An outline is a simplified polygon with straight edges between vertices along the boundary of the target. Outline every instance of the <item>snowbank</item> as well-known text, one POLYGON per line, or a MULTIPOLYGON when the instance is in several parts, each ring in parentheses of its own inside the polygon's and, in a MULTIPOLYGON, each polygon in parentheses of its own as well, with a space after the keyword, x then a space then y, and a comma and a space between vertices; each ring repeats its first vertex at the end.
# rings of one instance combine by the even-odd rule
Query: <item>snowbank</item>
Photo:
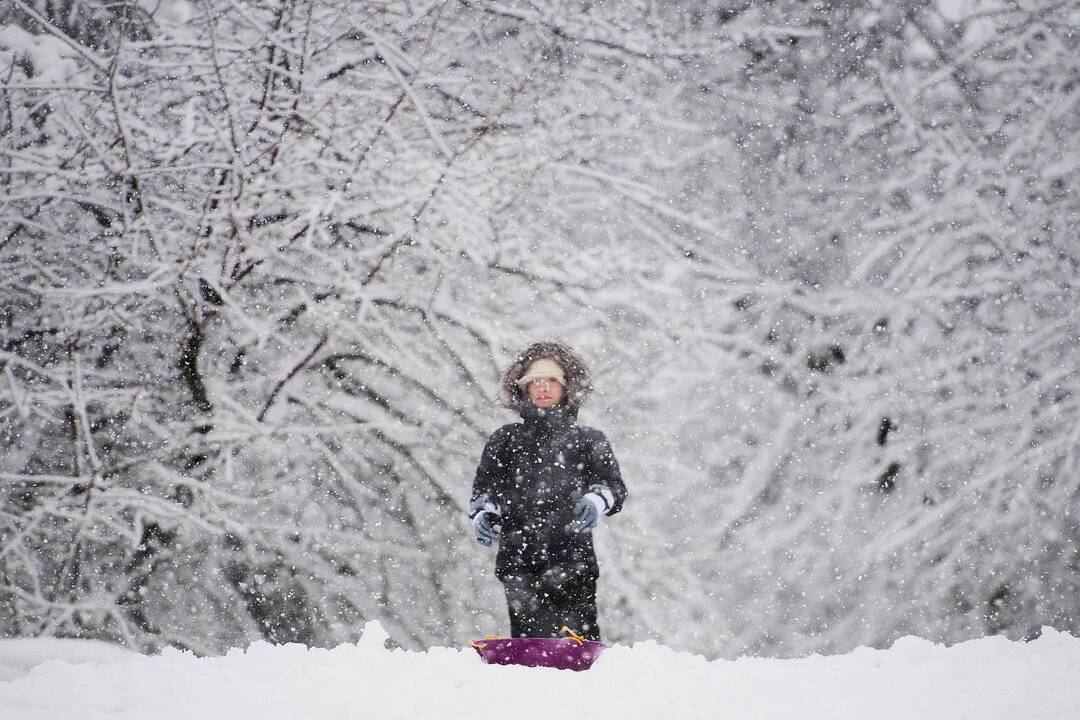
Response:
POLYGON ((472 650, 434 649, 424 654, 385 650, 383 629, 372 624, 360 643, 327 650, 260 644, 216 658, 197 658, 180 652, 119 658, 107 652, 79 663, 49 659, 23 676, 0 684, 0 719, 11 720, 195 718, 199 720, 346 719, 510 718, 514 720, 595 719, 798 718, 802 720, 920 720, 975 718, 989 720, 1080 719, 1080 639, 1047 629, 1041 639, 1025 644, 992 637, 949 647, 905 637, 888 650, 860 649, 848 655, 794 660, 746 659, 712 662, 650 643, 610 648, 588 673, 483 665, 472 650))
POLYGON ((67 639, 45 638, 0 639, 0 681, 9 680, 26 675, 31 668, 50 660, 64 660, 70 663, 88 663, 99 664, 107 662, 116 662, 136 657, 136 653, 116 645, 100 641, 67 639))

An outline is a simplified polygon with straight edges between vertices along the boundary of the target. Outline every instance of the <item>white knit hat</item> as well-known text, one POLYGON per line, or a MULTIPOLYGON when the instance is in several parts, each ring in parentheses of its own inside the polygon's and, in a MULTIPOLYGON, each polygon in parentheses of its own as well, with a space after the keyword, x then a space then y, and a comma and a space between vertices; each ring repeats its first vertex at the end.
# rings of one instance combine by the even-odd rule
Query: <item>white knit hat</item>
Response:
POLYGON ((529 365, 524 375, 517 380, 518 387, 524 388, 533 380, 544 378, 552 379, 556 381, 565 388, 566 382, 563 369, 559 364, 552 360, 547 358, 540 358, 529 365))

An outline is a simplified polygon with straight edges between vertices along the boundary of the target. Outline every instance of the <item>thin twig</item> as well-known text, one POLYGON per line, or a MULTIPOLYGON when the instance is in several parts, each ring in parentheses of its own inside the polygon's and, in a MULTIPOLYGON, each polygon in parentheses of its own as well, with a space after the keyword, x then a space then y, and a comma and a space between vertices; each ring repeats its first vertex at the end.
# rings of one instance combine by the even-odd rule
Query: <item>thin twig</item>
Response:
POLYGON ((268 399, 256 418, 259 422, 263 421, 266 414, 275 400, 277 396, 287 383, 309 364, 326 343, 328 339, 328 332, 324 330, 319 339, 311 351, 283 378, 276 384, 268 399))

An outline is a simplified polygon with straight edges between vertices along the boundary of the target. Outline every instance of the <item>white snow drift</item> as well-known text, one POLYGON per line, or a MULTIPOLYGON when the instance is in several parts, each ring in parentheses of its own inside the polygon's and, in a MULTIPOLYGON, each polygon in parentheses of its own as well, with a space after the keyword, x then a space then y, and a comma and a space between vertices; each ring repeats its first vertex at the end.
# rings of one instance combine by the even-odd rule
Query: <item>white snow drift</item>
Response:
MULTIPOLYGON (((574 718, 591 719, 798 718, 802 720, 922 720, 976 718, 980 720, 1080 719, 1080 639, 1047 628, 1040 639, 1024 644, 996 636, 945 647, 908 636, 888 650, 859 649, 847 655, 786 660, 750 658, 712 662, 651 643, 609 648, 589 672, 483 665, 473 651, 443 648, 421 653, 385 650, 383 628, 371 623, 360 643, 324 650, 261 643, 211 659, 173 651, 155 657, 128 656, 97 645, 83 645, 66 660, 49 659, 0 685, 0 719, 5 720, 180 719, 227 720, 503 718, 510 720, 574 718)), ((0 666, 11 671, 33 658, 33 640, 0 645, 0 666)), ((39 644, 40 660, 58 653, 59 645, 39 644)))

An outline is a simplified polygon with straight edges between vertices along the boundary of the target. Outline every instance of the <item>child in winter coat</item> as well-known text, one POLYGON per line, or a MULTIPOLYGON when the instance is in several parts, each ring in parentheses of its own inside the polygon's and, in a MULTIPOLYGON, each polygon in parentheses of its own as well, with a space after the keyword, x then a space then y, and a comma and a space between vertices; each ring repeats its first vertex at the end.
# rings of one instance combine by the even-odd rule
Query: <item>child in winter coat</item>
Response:
POLYGON ((557 637, 564 625, 591 640, 600 640, 596 603, 596 583, 599 572, 591 534, 600 516, 619 512, 627 495, 613 451, 602 432, 575 423, 578 409, 592 388, 589 370, 578 354, 564 343, 540 342, 529 346, 502 375, 499 394, 503 405, 518 411, 523 421, 502 426, 486 442, 473 485, 470 513, 478 543, 488 545, 497 542, 496 575, 505 587, 512 637, 557 637))

